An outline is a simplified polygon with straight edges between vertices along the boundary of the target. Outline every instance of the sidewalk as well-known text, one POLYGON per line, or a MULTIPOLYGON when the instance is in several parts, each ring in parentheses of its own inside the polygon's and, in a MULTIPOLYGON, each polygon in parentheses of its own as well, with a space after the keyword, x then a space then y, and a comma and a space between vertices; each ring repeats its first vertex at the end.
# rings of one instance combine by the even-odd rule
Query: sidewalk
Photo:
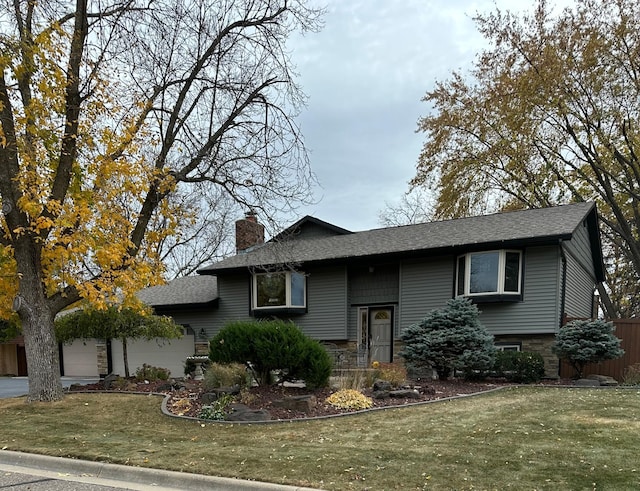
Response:
POLYGON ((158 491, 181 491, 187 489, 191 491, 209 491, 213 490, 236 491, 318 491, 307 488, 193 474, 88 461, 79 460, 0 450, 0 471, 28 474, 48 477, 59 480, 115 487, 116 488, 143 491, 153 490, 158 491))

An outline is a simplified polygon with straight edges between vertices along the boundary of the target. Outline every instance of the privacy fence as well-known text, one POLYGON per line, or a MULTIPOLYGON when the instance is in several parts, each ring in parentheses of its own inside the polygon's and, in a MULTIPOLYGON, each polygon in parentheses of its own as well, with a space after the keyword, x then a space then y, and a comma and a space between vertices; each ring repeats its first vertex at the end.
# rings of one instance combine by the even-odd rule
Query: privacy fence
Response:
MULTIPOLYGON (((640 319, 617 319, 612 321, 616 328, 614 334, 622 340, 621 346, 625 353, 621 358, 614 360, 610 360, 600 363, 587 365, 584 371, 584 375, 594 374, 611 376, 621 383, 624 379, 627 368, 635 364, 640 364, 640 319)), ((572 366, 563 360, 560 366, 560 378, 571 378, 576 374, 572 366)))

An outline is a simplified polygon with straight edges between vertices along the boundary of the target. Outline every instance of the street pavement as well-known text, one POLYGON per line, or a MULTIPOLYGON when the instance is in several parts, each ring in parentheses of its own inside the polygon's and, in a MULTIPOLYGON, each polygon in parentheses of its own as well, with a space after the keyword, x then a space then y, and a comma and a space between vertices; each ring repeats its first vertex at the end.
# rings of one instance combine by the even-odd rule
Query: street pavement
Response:
MULTIPOLYGON (((17 397, 25 395, 28 393, 28 377, 0 377, 0 398, 17 397)), ((62 383, 63 387, 68 387, 73 384, 89 384, 94 383, 100 379, 97 377, 62 377, 62 383)))
MULTIPOLYGON (((103 491, 123 489, 145 491, 177 491, 181 490, 202 491, 315 491, 310 488, 280 485, 275 484, 161 470, 103 463, 0 450, 0 490, 60 491, 103 491)), ((28 381, 26 377, 0 377, 0 398, 18 397, 28 393, 28 381)), ((62 377, 63 386, 68 387, 74 383, 85 384, 96 382, 97 378, 84 378, 62 377)))

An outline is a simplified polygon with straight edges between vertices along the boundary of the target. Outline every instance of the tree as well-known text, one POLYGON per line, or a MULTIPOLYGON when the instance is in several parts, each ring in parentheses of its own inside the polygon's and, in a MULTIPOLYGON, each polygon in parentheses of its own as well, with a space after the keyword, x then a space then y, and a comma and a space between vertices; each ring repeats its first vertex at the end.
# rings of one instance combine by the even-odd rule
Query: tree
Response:
POLYGON ((63 343, 79 339, 117 339, 122 342, 123 350, 123 359, 125 370, 125 378, 130 376, 128 361, 127 344, 127 339, 145 339, 149 340, 154 338, 175 339, 182 337, 182 327, 176 324, 171 317, 153 315, 149 309, 139 308, 119 308, 115 306, 110 306, 105 309, 78 309, 68 313, 63 313, 55 321, 56 338, 58 342, 63 343))
MULTIPOLYGON (((640 65, 640 4, 632 0, 577 0, 574 6, 555 15, 545 0, 539 0, 532 14, 519 16, 498 10, 488 15, 478 15, 475 20, 490 46, 478 56, 469 77, 456 73, 427 93, 424 100, 432 105, 433 113, 419 120, 419 130, 427 134, 412 185, 429 187, 437 192, 436 217, 447 218, 502 209, 541 207, 569 202, 592 200, 597 202, 603 227, 604 252, 610 265, 609 274, 624 270, 626 275, 615 278, 616 288, 635 288, 640 278, 640 65)), ((638 296, 622 295, 634 301, 634 306, 607 305, 609 316, 640 313, 638 296)))
POLYGON ((300 379, 304 380, 308 387, 323 387, 327 385, 333 368, 331 358, 319 342, 308 337, 292 322, 277 320, 269 321, 238 321, 227 323, 210 342, 210 351, 209 358, 215 363, 248 363, 252 370, 257 383, 261 385, 272 384, 272 373, 278 372, 278 383, 300 379))
POLYGON ((28 401, 54 401, 63 397, 53 319, 58 312, 82 299, 103 308, 122 298, 126 307, 137 289, 162 281, 161 242, 177 234, 192 211, 180 209, 180 199, 196 189, 217 189, 240 205, 271 217, 308 199, 313 178, 295 118, 305 99, 295 80, 285 44, 291 31, 319 28, 321 11, 306 8, 302 0, 159 1, 113 0, 102 2, 76 1, 72 9, 67 2, 17 0, 3 5, 5 19, 0 28, 0 195, 2 200, 3 252, 16 296, 5 299, 4 306, 12 305, 20 317, 30 375, 28 401))
POLYGON ((402 196, 402 198, 396 204, 385 202, 385 208, 379 211, 378 218, 379 223, 384 227, 390 227, 406 225, 426 222, 431 220, 433 216, 434 200, 432 195, 423 188, 414 188, 402 196))
POLYGON ((465 376, 473 376, 476 371, 482 372, 491 369, 495 360, 495 349, 492 336, 479 321, 479 310, 470 300, 463 297, 458 297, 448 301, 444 308, 435 309, 419 322, 409 326, 402 331, 401 338, 405 345, 400 354, 409 365, 417 368, 424 367, 435 369, 440 380, 446 380, 454 369, 465 371, 465 376))
POLYGON ((615 327, 612 323, 601 320, 574 320, 562 327, 557 334, 552 350, 561 358, 567 360, 576 371, 577 378, 582 378, 584 368, 587 363, 598 363, 606 360, 620 358, 625 353, 620 347, 621 340, 614 335, 615 327))

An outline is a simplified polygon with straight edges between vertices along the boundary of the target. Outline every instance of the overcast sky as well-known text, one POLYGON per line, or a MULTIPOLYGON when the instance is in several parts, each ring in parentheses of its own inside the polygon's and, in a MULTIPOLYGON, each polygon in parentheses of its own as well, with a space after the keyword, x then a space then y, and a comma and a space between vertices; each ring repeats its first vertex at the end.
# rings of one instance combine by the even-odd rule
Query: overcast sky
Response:
POLYGON ((378 215, 386 203, 396 203, 408 189, 408 181, 413 177, 424 135, 416 132, 418 118, 428 113, 428 105, 420 100, 437 80, 445 80, 453 70, 468 69, 484 43, 472 19, 476 12, 487 13, 497 7, 516 11, 530 8, 532 1, 512 0, 327 0, 328 11, 323 31, 292 39, 291 46, 303 89, 310 98, 300 120, 304 137, 310 152, 311 164, 321 186, 315 190, 317 204, 301 209, 301 216, 310 215, 354 231, 380 227, 378 215))

